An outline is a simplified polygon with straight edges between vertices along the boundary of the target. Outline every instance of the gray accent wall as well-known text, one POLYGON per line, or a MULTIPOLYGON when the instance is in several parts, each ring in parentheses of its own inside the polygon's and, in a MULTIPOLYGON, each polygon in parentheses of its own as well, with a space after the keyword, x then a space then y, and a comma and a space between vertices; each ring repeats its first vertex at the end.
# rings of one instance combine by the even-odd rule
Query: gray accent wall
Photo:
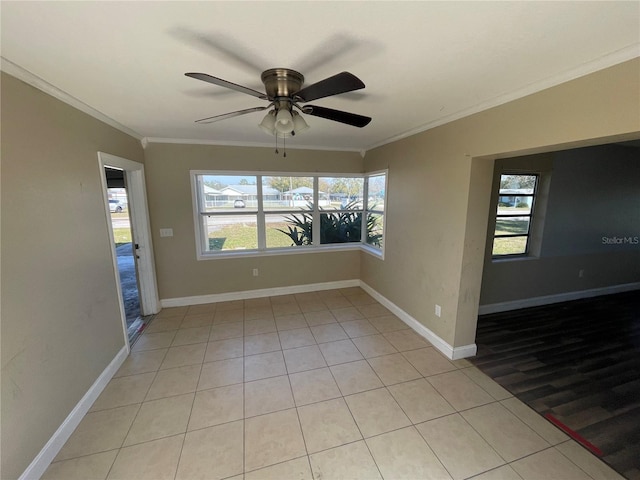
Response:
POLYGON ((491 247, 495 208, 494 197, 491 204, 480 305, 489 305, 640 282, 640 148, 610 144, 516 158, 496 160, 492 196, 496 197, 497 187, 501 172, 514 170, 540 173, 541 186, 532 229, 532 253, 528 258, 496 259, 491 258, 491 247))
POLYGON ((604 253, 639 250, 640 244, 615 240, 627 237, 640 237, 640 148, 611 145, 569 150, 555 153, 554 158, 551 189, 547 209, 548 213, 541 253, 542 257, 604 253))

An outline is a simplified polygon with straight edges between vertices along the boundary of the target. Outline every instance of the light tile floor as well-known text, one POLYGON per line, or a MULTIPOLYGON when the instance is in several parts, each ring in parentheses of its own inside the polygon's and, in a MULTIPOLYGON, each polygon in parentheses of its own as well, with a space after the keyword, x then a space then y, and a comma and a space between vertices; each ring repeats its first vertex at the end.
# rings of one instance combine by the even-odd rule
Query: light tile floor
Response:
POLYGON ((43 478, 68 480, 257 479, 388 479, 614 479, 620 476, 465 360, 451 362, 359 287, 302 294, 165 309, 153 321, 133 348, 132 352, 52 463, 43 478))

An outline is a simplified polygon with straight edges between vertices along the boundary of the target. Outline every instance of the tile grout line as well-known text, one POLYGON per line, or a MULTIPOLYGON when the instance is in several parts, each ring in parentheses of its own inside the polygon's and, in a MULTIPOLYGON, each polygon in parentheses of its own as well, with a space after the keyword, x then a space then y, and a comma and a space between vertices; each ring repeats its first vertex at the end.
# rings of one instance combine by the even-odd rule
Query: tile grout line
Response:
MULTIPOLYGON (((434 420, 456 415, 460 417, 471 429, 477 433, 480 437, 495 454, 502 460, 503 464, 488 470, 483 471, 475 474, 467 478, 471 478, 482 474, 494 469, 496 469, 509 464, 505 458, 497 452, 495 448, 478 431, 454 408, 454 412, 449 414, 422 422, 420 424, 428 423, 434 420)), ((454 477, 446 466, 444 462, 433 448, 429 442, 419 430, 418 431, 419 435, 423 438, 436 457, 447 471, 453 479, 454 477)), ((477 407, 471 407, 474 408, 479 408, 477 407)), ((416 427, 416 424, 413 426, 416 427)))
MULTIPOLYGON (((306 456, 310 471, 313 478, 313 470, 311 466, 310 457, 309 451, 306 443, 306 439, 303 430, 299 412, 293 392, 293 388, 291 382, 290 375, 291 374, 287 373, 287 378, 294 406, 293 409, 295 409, 298 421, 298 425, 303 442, 304 448, 305 448, 306 456)), ((285 368, 288 373, 288 370, 285 361, 285 368)))
MULTIPOLYGON (((185 366, 190 366, 188 365, 182 365, 184 366, 173 367, 168 369, 162 370, 158 370, 154 373, 157 375, 160 371, 164 371, 169 370, 181 368, 185 366)), ((177 396, 184 395, 185 394, 176 394, 174 395, 169 395, 165 397, 162 397, 158 399, 151 400, 149 401, 161 400, 159 399, 169 398, 177 396)), ((324 367, 319 367, 315 369, 306 370, 301 372, 296 372, 299 373, 303 373, 303 372, 316 370, 324 368, 330 368, 327 366, 322 366, 324 367)), ((210 389, 206 389, 202 391, 217 389, 215 388, 220 388, 225 387, 222 385, 220 386, 214 387, 210 389)), ((345 364, 348 363, 354 363, 357 361, 362 361, 362 359, 358 360, 354 360, 350 362, 345 362, 345 364)), ((362 393, 366 391, 370 391, 374 389, 368 389, 361 392, 356 392, 358 393, 362 393)), ((265 379, 271 378, 275 378, 273 377, 266 377, 265 379)), ((144 442, 140 442, 140 444, 143 443, 147 443, 148 441, 144 442)), ((381 387, 376 387, 375 389, 383 388, 381 387)), ((194 396, 198 393, 196 392, 198 391, 194 392, 194 396)), ((311 404, 317 403, 321 403, 319 402, 314 402, 311 404)), ((165 358, 167 354, 167 352, 166 351, 165 354, 165 358)), ((189 364, 192 365, 197 365, 197 363, 195 364, 189 364)), ((203 370, 200 370, 200 376, 202 371, 203 370)), ((405 382, 398 382, 401 383, 407 383, 405 382)), ((355 393, 351 395, 355 395, 357 393, 355 393)), ((162 438, 167 438, 165 437, 159 437, 162 438)), ((380 357, 376 357, 374 358, 378 358, 380 357)), ((203 362, 201 363, 205 363, 207 362, 203 362)), ((204 427, 202 428, 206 428, 208 427, 204 427)), ((147 372, 150 373, 152 372, 147 372)), ((225 385, 228 386, 230 385, 225 385)), ((148 388, 147 391, 149 390, 148 388)), ((107 410, 109 409, 104 409, 107 410)), ((227 423, 229 422, 224 422, 227 423)))
MULTIPOLYGON (((349 412, 354 423, 362 439, 356 441, 341 445, 337 447, 331 447, 334 448, 338 448, 351 443, 355 443, 358 441, 362 441, 367 449, 379 473, 381 478, 384 479, 379 467, 368 445, 360 427, 357 422, 346 399, 335 378, 333 372, 329 367, 329 371, 338 389, 342 395, 341 399, 349 412)), ((326 449, 322 451, 330 450, 326 449)), ((318 451, 314 453, 319 453, 318 451)))
POLYGON ((245 350, 245 342, 244 344, 245 336, 245 332, 244 319, 243 322, 242 350, 243 354, 242 385, 242 410, 243 414, 242 423, 242 478, 244 479, 246 468, 246 454, 247 450, 246 445, 246 404, 245 400, 246 390, 246 376, 245 369, 246 371, 245 357, 246 359, 245 350))
MULTIPOLYGON (((159 365, 157 370, 155 372, 153 380, 150 383, 141 402, 138 406, 136 413, 123 438, 117 453, 109 469, 105 478, 107 478, 111 472, 121 452, 124 447, 124 443, 126 439, 130 433, 133 425, 138 416, 146 398, 160 371, 160 367, 164 361, 168 353, 168 348, 164 355, 159 365)), ((139 340, 142 335, 137 339, 139 340)))
MULTIPOLYGON (((189 432, 189 425, 193 412, 193 408, 195 403, 195 399, 198 393, 198 386, 202 375, 202 371, 204 363, 204 357, 203 361, 200 365, 198 377, 196 384, 196 389, 193 394, 193 398, 191 403, 191 407, 185 428, 185 432, 183 433, 183 437, 179 455, 178 456, 178 460, 175 468, 174 479, 176 478, 184 450, 184 446, 186 442, 186 437, 189 432)), ((205 350, 205 356, 206 354, 206 348, 205 350)))
POLYGON ((469 422, 461 413, 462 412, 470 411, 470 410, 487 406, 493 404, 497 404, 506 410, 518 420, 527 428, 529 428, 532 432, 540 437, 545 443, 550 444, 545 439, 540 436, 530 427, 522 422, 518 417, 503 406, 496 399, 496 401, 474 407, 457 412, 460 416, 487 444, 508 466, 513 463, 529 456, 534 455, 549 448, 553 448, 553 446, 551 445, 535 452, 532 452, 516 459, 509 461, 501 454, 497 450, 481 432, 476 429, 474 425, 469 422))
MULTIPOLYGON (((561 442, 560 444, 552 445, 551 447, 578 468, 585 473, 585 474, 595 480, 595 477, 588 472, 566 455, 561 450, 556 447, 562 444, 572 442, 579 445, 580 447, 584 449, 582 445, 573 438, 569 438, 566 442, 561 442)), ((604 463, 609 468, 615 472, 618 473, 617 471, 613 469, 610 465, 600 458, 596 457, 604 463)))
MULTIPOLYGON (((331 367, 338 365, 343 365, 351 363, 355 363, 364 360, 368 363, 366 363, 373 371, 375 376, 379 379, 382 386, 371 389, 366 390, 348 395, 345 396, 343 392, 338 388, 341 396, 336 398, 341 398, 346 404, 346 397, 355 395, 369 391, 376 390, 376 389, 385 388, 393 400, 400 408, 404 415, 408 418, 404 409, 397 402, 397 401, 389 389, 389 385, 384 384, 381 380, 378 374, 372 366, 370 360, 374 358, 380 358, 386 356, 393 355, 398 353, 402 354, 404 359, 408 361, 411 366, 415 367, 404 355, 405 352, 410 351, 417 350, 421 348, 428 348, 426 347, 421 347, 405 350, 399 350, 392 344, 397 351, 398 351, 394 353, 390 353, 382 355, 378 355, 367 358, 360 359, 329 366, 328 364, 325 366, 314 368, 308 370, 304 370, 300 372, 295 373, 302 373, 309 372, 326 368, 328 369, 332 377, 334 382, 337 387, 337 383, 333 374, 331 367)), ((247 337, 246 332, 246 321, 248 320, 243 319, 243 332, 242 337, 243 353, 242 357, 243 359, 243 378, 242 382, 243 388, 243 422, 245 422, 246 418, 244 398, 245 396, 245 389, 247 381, 246 379, 244 365, 244 360, 248 357, 253 356, 251 355, 246 355, 246 351, 244 347, 244 341, 247 337)), ((277 336, 279 345, 281 349, 273 351, 279 351, 281 352, 285 368, 285 371, 288 379, 289 387, 293 397, 293 389, 290 376, 293 374, 289 372, 289 369, 284 358, 284 350, 293 350, 291 349, 284 349, 279 334, 280 330, 278 330, 276 324, 276 330, 275 332, 277 336)), ((160 372, 163 371, 185 367, 190 365, 182 365, 177 367, 170 367, 172 368, 162 370, 162 365, 166 359, 169 353, 169 349, 174 348, 173 345, 170 345, 165 353, 159 367, 155 370, 154 374, 154 378, 151 383, 145 394, 145 398, 160 372)), ((311 468, 310 457, 306 444, 306 440, 304 436, 304 432, 302 430, 299 412, 299 410, 302 406, 297 405, 296 401, 294 396, 294 402, 293 408, 296 408, 296 413, 297 415, 300 432, 302 436, 305 449, 309 463, 309 468, 311 468)), ((333 343, 342 340, 348 340, 355 346, 357 351, 362 352, 353 341, 354 338, 360 338, 369 336, 377 334, 371 334, 363 335, 352 337, 348 334, 346 339, 333 340, 330 342, 322 342, 325 343, 333 343)), ((354 422, 359 431, 363 441, 365 441, 365 444, 378 469, 381 475, 381 473, 376 461, 371 452, 365 439, 360 430, 360 428, 355 421, 353 414, 349 408, 349 411, 354 422)), ((210 324, 209 326, 210 330, 208 338, 208 341, 204 342, 198 342, 191 344, 179 345, 182 346, 196 345, 201 343, 205 345, 205 355, 206 357, 206 352, 208 345, 211 341, 211 330, 214 325, 210 324)), ((245 463, 246 443, 245 430, 243 427, 243 473, 246 466, 245 463)), ((132 426, 139 414, 143 404, 146 403, 144 399, 139 406, 133 421, 129 428, 125 437, 129 435, 132 426)), ((331 312, 331 308, 328 308, 328 306, 321 298, 318 300, 310 300, 310 302, 316 301, 319 303, 324 303, 328 310, 312 310, 305 313, 311 313, 327 311, 331 312)), ((196 390, 193 394, 194 396, 192 402, 191 409, 187 423, 187 429, 193 412, 193 408, 195 401, 195 397, 198 393, 197 387, 196 385, 196 390)), ((496 398, 487 391, 478 383, 474 379, 464 375, 468 378, 482 390, 486 392, 491 398, 496 398)), ((181 451, 178 462, 176 466, 176 471, 175 475, 177 475, 177 467, 178 469, 180 459, 182 455, 182 447, 183 449, 187 431, 182 435, 184 435, 182 444, 181 451)), ((203 357, 203 361, 198 364, 200 365, 200 369, 198 377, 198 384, 200 381, 203 367, 205 363, 211 363, 209 362, 205 362, 203 357)), ((389 341, 385 335, 387 333, 391 333, 395 331, 401 331, 405 329, 401 329, 399 330, 391 330, 388 332, 380 332, 379 334, 387 341, 389 341)), ((458 411, 457 409, 453 408, 454 411, 455 412, 449 415, 453 415, 454 413, 459 414, 461 412, 482 406, 482 405, 471 407, 467 409, 458 411)), ((522 422, 525 426, 529 428, 537 434, 537 432, 523 422, 518 416, 511 412, 513 416, 522 422)), ((398 430, 408 427, 400 427, 402 428, 392 430, 389 432, 384 432, 377 435, 373 435, 368 438, 371 438, 398 430)), ((213 390, 220 388, 227 387, 231 385, 220 385, 215 387, 204 390, 202 391, 213 390)), ((342 322, 338 321, 326 325, 339 325, 344 332, 344 327, 342 326, 342 322)), ((166 398, 170 398, 176 396, 183 395, 185 394, 177 394, 175 395, 170 395, 166 397, 162 397, 159 399, 153 399, 156 400, 160 400, 166 398)), ((146 443, 150 442, 164 438, 170 437, 175 435, 169 435, 166 437, 162 437, 155 439, 149 440, 145 442, 140 443, 146 443)), ((412 382, 418 379, 408 380, 403 382, 399 382, 392 385, 399 385, 405 383, 412 382)), ((417 372, 420 373, 421 379, 425 379, 428 380, 428 377, 435 376, 435 375, 424 376, 421 372, 417 372)), ((322 401, 313 402, 304 406, 317 404, 328 400, 320 400, 322 401)), ((312 336, 316 342, 315 345, 317 348, 319 344, 312 331, 312 336)), ((131 352, 134 353, 138 353, 148 351, 159 350, 157 349, 151 349, 149 350, 142 350, 138 352, 131 352)), ((493 403, 500 403, 500 400, 496 399, 494 402, 490 402, 483 405, 487 405, 493 403)), ((253 418, 264 415, 267 415, 276 412, 269 412, 264 414, 263 414, 252 417, 253 418)), ((359 320, 365 320, 371 323, 369 317, 364 317, 359 320)), ((270 376, 263 379, 261 378, 255 380, 265 380, 270 378, 274 378, 274 376, 270 376)), ((234 323, 239 323, 237 322, 226 322, 219 325, 224 325, 234 323)), ((174 331, 174 336, 171 343, 173 343, 177 334, 177 331, 174 331)), ((546 449, 550 448, 555 448, 555 445, 552 445, 540 451, 548 450, 546 449)), ((348 442, 344 444, 337 447, 331 447, 333 448, 337 448, 341 446, 349 444, 355 442, 348 442)), ((411 427, 413 426, 415 430, 415 424, 409 419, 411 427)), ((374 305, 375 303, 374 301, 373 303, 360 305, 360 307, 367 305, 374 305)), ((320 349, 322 357, 326 360, 324 353, 320 349)), ((441 396, 442 396, 435 387, 429 383, 435 390, 441 396)), ((200 328, 198 327, 187 327, 182 330, 186 330, 190 328, 200 328)), ((294 347, 293 349, 307 347, 303 345, 299 347, 294 347)), ((443 375, 450 372, 443 372, 440 374, 435 374, 438 375, 443 375)), ((259 355, 263 353, 271 353, 269 352, 263 352, 255 354, 254 355, 259 355)), ((121 446, 118 450, 118 454, 124 447, 121 446)), ((308 328, 310 331, 311 329, 310 325, 306 327, 300 327, 303 328, 308 328)), ((462 367, 456 366, 456 370, 460 370, 462 367)), ((450 405, 447 399, 443 397, 446 403, 450 405)), ((262 320, 259 318, 250 320, 251 321, 258 320, 262 320)), ((359 307, 355 306, 353 307, 359 310, 360 312, 359 307)), ((275 324, 275 315, 274 318, 271 318, 275 324)), ((425 439, 421 436, 422 439, 428 444, 425 439)), ((305 311, 302 314, 304 319, 305 311)), ((210 427, 202 427, 201 429, 208 428, 210 427)), ((211 314, 215 317, 215 312, 211 314)), ((184 316, 185 318, 189 315, 185 314, 184 316)), ((222 424, 230 423, 232 422, 225 422, 222 424)), ((547 443, 548 443, 543 437, 542 439, 547 443)), ((277 410, 278 411, 282 411, 287 409, 277 410)), ((479 436, 485 441, 484 437, 479 436)), ((540 452, 536 452, 530 455, 532 455, 540 452)), ((440 461, 438 457, 436 454, 436 458, 440 461)), ((517 459, 513 461, 517 461, 521 459, 517 459)), ((284 464, 286 462, 279 462, 284 464)), ((375 326, 372 328, 377 329, 375 326)), ((288 329, 291 330, 297 330, 295 329, 288 329)), ((145 373, 151 373, 149 372, 142 372, 145 373)), ((498 457, 502 458, 499 454, 498 457)), ((166 318, 172 318, 171 316, 166 318)), ((348 321, 354 321, 353 319, 348 321)), ((318 325, 324 325, 323 323, 318 325)), ((255 335, 261 335, 260 333, 255 335)), ((197 363, 191 365, 197 365, 197 363)), ((440 416, 435 418, 441 418, 440 416)), ((244 308, 247 309, 246 305, 244 308)), ((298 458, 303 458, 301 457, 295 457, 298 458)), ((572 464, 573 462, 569 459, 572 464)), ((342 295, 346 298, 348 297, 342 295)), ((178 331, 181 329, 179 327, 178 331)), ((237 336, 233 338, 238 338, 237 336)), ((122 377, 127 377, 126 375, 122 377)), ((200 430, 199 428, 195 430, 200 430)), ((565 443, 564 441, 560 443, 565 443)), ((139 445, 138 443, 134 445, 139 445)), ((520 458, 525 458, 525 456, 520 458)), ((114 466, 112 464, 111 468, 114 466)), ((109 474, 111 470, 110 468, 109 474)), ((184 317, 183 320, 184 323, 184 317)))

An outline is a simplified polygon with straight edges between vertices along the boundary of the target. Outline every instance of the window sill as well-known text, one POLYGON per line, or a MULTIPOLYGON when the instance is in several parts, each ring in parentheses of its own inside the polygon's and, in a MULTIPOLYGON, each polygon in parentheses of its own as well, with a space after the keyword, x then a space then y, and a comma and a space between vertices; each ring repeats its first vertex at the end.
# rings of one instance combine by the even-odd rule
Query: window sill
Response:
POLYGON ((511 256, 492 257, 492 263, 504 263, 520 261, 527 261, 538 260, 540 257, 529 255, 513 255, 511 256))
POLYGON ((384 260, 384 250, 373 247, 369 245, 360 245, 360 249, 366 253, 382 260, 384 260))
POLYGON ((352 244, 338 244, 315 246, 304 246, 293 248, 277 248, 261 250, 250 250, 228 251, 206 254, 198 253, 197 260, 209 260, 239 258, 246 258, 276 256, 321 253, 361 250, 384 260, 384 256, 382 251, 372 247, 353 242, 352 244))

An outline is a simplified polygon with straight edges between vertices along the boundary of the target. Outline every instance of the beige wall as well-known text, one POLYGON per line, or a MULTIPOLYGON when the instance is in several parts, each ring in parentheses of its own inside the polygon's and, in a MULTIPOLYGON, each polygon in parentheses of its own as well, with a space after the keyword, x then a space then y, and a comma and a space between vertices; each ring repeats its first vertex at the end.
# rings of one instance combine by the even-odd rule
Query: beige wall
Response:
POLYGON ((98 150, 143 162, 143 151, 138 141, 3 73, 1 80, 1 128, 2 142, 1 201, 2 207, 1 230, 1 302, 2 306, 1 347, 2 480, 18 478, 125 343, 119 311, 97 155, 98 150))
POLYGON ((365 156, 365 170, 389 167, 389 194, 385 262, 362 254, 361 279, 392 301, 453 346, 462 346, 474 343, 484 256, 494 159, 509 156, 568 148, 572 146, 601 144, 614 139, 640 138, 640 60, 635 59, 486 111, 372 150, 365 156), (435 317, 434 304, 442 305, 442 318, 435 317))
POLYGON ((190 177, 190 170, 250 171, 261 172, 362 172, 363 161, 359 153, 345 152, 289 150, 286 158, 275 154, 272 148, 229 147, 198 145, 164 144, 152 143, 146 147, 146 178, 160 299, 166 299, 345 280, 358 279, 360 272, 360 256, 358 251, 268 256, 248 258, 220 259, 197 261, 196 256, 195 235, 190 177), (174 237, 159 237, 159 228, 173 228, 174 237), (259 277, 252 277, 252 268, 259 268, 259 277))
POLYGON ((474 343, 494 159, 610 140, 640 138, 640 118, 637 107, 640 102, 640 64, 637 59, 371 151, 363 161, 358 154, 291 150, 287 159, 273 155, 273 149, 151 144, 144 153, 136 140, 4 74, 2 88, 2 478, 15 478, 25 469, 122 346, 123 341, 96 155, 98 150, 145 163, 145 167, 160 297, 171 298, 360 278, 454 346, 474 343), (385 261, 359 251, 204 261, 196 261, 189 169, 332 172, 360 172, 389 168, 389 191, 385 261), (174 238, 158 238, 158 228, 174 228, 174 238), (434 317, 434 303, 442 305, 442 318, 434 317), (261 277, 251 277, 251 268, 260 268, 261 277))

